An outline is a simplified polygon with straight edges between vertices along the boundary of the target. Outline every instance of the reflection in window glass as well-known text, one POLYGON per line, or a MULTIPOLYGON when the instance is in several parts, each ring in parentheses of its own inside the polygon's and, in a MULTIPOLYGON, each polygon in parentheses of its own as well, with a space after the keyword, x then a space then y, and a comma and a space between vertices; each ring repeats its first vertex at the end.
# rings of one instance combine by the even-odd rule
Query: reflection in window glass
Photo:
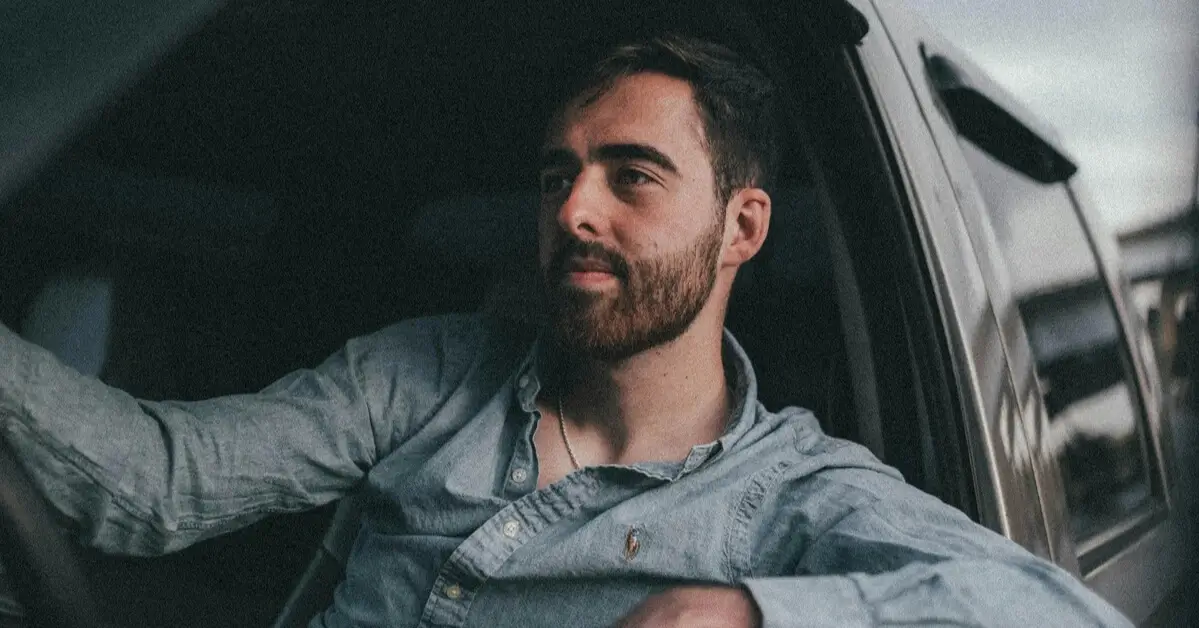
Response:
POLYGON ((1132 284, 1132 295, 1140 317, 1146 322, 1159 372, 1167 388, 1166 392, 1172 404, 1179 405, 1185 403, 1185 395, 1193 373, 1193 361, 1199 353, 1193 345, 1194 339, 1190 335, 1193 331, 1196 308, 1196 287, 1186 273, 1177 273, 1164 277, 1151 277, 1132 284))
POLYGON ((1144 434, 1135 401, 1135 389, 1114 307, 1082 225, 1063 184, 1043 185, 1005 166, 964 140, 962 147, 988 206, 990 222, 1002 250, 1036 363, 1038 379, 1051 422, 1047 446, 1057 456, 1065 484, 1072 536, 1076 542, 1086 541, 1149 506, 1152 495, 1144 434))

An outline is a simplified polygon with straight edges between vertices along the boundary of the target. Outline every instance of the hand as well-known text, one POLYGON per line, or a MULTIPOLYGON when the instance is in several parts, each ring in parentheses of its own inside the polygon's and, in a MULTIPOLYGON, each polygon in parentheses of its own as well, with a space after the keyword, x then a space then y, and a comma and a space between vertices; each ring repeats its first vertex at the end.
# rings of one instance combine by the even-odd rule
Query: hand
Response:
POLYGON ((649 597, 616 624, 617 628, 663 628, 676 627, 699 628, 709 627, 716 628, 760 628, 762 624, 761 611, 746 589, 723 586, 687 586, 672 589, 649 597))

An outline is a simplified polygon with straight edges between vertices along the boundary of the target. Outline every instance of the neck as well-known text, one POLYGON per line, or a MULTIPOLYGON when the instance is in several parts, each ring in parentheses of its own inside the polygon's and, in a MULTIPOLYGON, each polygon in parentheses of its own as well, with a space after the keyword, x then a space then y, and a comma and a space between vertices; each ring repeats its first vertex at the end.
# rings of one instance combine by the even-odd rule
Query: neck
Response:
POLYGON ((609 463, 626 464, 650 460, 682 460, 693 446, 713 441, 723 433, 728 419, 730 401, 722 359, 722 312, 703 312, 684 333, 674 340, 619 361, 577 360, 570 363, 560 391, 567 422, 580 437, 598 445, 599 451, 593 452, 609 463))

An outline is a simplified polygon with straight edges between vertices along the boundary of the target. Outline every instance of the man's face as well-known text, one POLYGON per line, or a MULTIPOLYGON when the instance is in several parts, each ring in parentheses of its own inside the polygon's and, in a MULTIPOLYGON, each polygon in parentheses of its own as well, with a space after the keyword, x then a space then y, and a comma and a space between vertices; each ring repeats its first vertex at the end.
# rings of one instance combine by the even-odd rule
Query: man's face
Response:
POLYGON ((719 206, 702 123, 687 82, 655 73, 642 73, 620 79, 591 103, 577 101, 567 106, 550 130, 543 153, 539 231, 540 261, 551 321, 558 338, 568 349, 600 359, 617 361, 673 339, 687 329, 711 296, 724 240, 724 207, 719 206))

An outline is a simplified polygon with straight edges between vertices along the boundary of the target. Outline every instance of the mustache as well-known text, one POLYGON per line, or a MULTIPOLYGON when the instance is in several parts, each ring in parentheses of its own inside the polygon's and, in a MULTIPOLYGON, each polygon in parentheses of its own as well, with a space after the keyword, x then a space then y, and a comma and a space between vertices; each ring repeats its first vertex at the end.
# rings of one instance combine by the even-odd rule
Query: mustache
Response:
POLYGON ((606 263, 617 278, 624 279, 629 276, 629 264, 620 254, 605 247, 598 242, 581 240, 570 238, 562 243, 555 252, 550 261, 548 268, 550 276, 557 278, 565 274, 566 266, 571 259, 585 259, 598 260, 606 263))

